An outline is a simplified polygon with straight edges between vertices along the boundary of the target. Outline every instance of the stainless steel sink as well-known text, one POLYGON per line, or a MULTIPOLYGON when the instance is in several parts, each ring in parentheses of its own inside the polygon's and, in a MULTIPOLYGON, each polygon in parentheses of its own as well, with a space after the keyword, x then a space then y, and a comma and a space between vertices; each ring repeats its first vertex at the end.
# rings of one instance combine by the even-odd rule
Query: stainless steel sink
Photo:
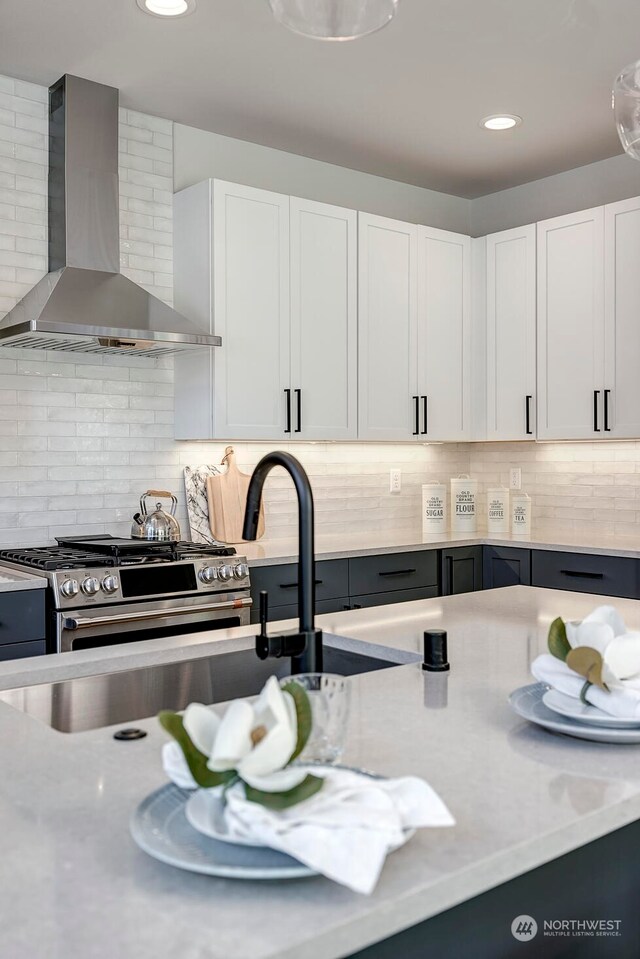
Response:
MULTIPOLYGON (((290 672, 290 660, 259 660, 252 648, 244 651, 224 653, 209 657, 45 684, 0 691, 0 700, 62 732, 77 732, 149 718, 163 709, 181 710, 191 702, 212 704, 257 694, 270 675, 285 676, 290 672)), ((399 663, 340 649, 324 647, 324 671, 348 676, 391 667, 399 663)))

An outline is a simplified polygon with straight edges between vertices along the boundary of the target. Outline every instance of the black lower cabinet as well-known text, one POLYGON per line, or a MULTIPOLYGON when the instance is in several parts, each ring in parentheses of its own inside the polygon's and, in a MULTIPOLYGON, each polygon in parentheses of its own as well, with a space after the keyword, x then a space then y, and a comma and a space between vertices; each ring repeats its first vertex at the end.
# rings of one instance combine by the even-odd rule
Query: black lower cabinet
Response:
POLYGON ((350 604, 351 609, 369 608, 372 607, 413 601, 437 597, 439 593, 437 586, 392 591, 351 597, 350 604))
MULTIPOLYGON (((267 618, 271 621, 281 620, 297 615, 298 593, 298 564, 276 564, 268 566, 251 568, 251 595, 253 603, 250 622, 259 623, 259 595, 262 590, 268 591, 269 613, 267 618)), ((347 560, 327 560, 316 563, 316 609, 318 613, 333 612, 348 607, 349 590, 347 560)))
POLYGON ((483 589, 499 588, 514 585, 531 585, 531 550, 518 548, 485 546, 483 550, 483 589))
POLYGON ((483 589, 483 572, 482 568, 483 556, 483 546, 474 546, 470 547, 459 547, 442 550, 441 557, 441 595, 454 595, 483 589))
POLYGON ((543 550, 532 550, 531 585, 566 590, 637 599, 640 595, 639 586, 640 562, 631 558, 543 550))
POLYGON ((524 959, 635 959, 640 955, 640 912, 637 905, 637 866, 634 851, 640 841, 640 822, 635 822, 601 838, 383 941, 351 955, 350 959, 524 959), (562 923, 568 920, 611 921, 610 932, 603 935, 563 932, 562 923), (530 916, 537 924, 536 935, 528 941, 518 941, 511 932, 513 920, 520 916, 530 916))
POLYGON ((46 628, 45 621, 45 588, 10 591, 0 593, 0 661, 6 661, 30 656, 41 655, 46 652, 45 643, 46 628))

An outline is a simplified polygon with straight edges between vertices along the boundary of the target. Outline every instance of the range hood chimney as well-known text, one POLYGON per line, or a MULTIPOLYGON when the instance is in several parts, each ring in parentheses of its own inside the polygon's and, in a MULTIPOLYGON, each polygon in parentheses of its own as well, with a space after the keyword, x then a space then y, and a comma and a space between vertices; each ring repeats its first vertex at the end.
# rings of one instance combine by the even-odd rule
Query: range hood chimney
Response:
POLYGON ((155 356, 176 353, 188 349, 221 346, 221 338, 204 334, 190 321, 120 273, 118 158, 118 90, 66 74, 49 89, 49 271, 0 322, 0 345, 5 346, 89 353, 129 354, 155 356))

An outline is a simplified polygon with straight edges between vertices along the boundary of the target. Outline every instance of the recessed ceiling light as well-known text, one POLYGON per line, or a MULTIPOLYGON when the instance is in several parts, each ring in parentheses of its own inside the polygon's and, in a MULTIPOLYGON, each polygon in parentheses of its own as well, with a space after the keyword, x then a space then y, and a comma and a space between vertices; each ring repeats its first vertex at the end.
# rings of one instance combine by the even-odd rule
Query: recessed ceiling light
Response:
POLYGON ((185 16, 192 13, 195 9, 196 4, 195 0, 136 0, 138 7, 144 12, 151 15, 159 17, 171 17, 173 18, 185 16))
POLYGON ((493 131, 500 131, 512 129, 522 123, 522 118, 518 115, 502 114, 500 115, 491 115, 481 120, 479 125, 487 129, 493 131))

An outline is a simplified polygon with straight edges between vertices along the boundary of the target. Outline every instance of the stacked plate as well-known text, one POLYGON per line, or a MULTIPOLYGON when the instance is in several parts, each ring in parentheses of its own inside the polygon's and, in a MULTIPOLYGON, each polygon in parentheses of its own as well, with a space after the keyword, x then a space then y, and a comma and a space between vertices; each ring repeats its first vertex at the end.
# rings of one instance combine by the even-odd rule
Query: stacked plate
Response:
POLYGON ((534 683, 515 690, 509 697, 509 703, 517 714, 527 720, 551 731, 587 740, 619 744, 640 744, 640 719, 631 719, 614 717, 591 705, 585 705, 580 701, 551 688, 543 683, 534 683))

